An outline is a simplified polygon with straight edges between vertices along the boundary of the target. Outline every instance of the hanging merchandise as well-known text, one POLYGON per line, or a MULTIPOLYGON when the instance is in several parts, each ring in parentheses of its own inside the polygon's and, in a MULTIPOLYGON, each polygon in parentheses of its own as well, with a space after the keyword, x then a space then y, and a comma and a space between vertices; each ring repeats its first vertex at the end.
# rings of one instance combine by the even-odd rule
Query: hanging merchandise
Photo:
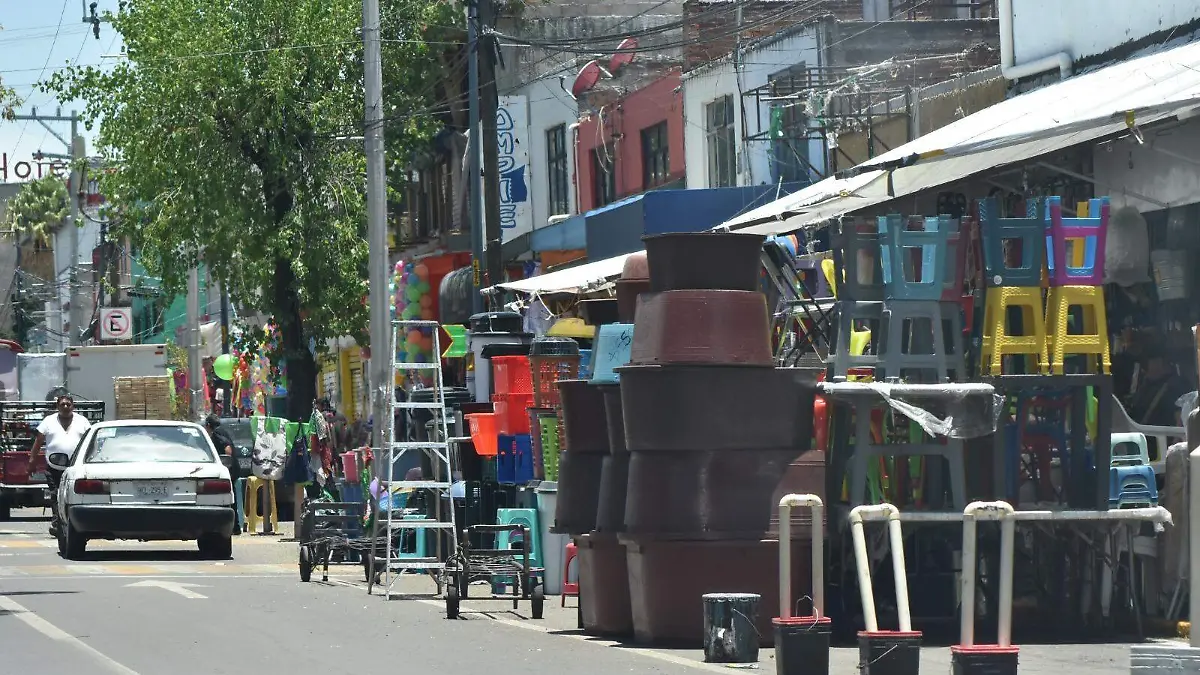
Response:
POLYGON ((287 448, 284 421, 277 418, 259 417, 256 421, 257 432, 255 436, 252 460, 252 471, 257 478, 268 480, 278 480, 282 478, 287 457, 287 448))
POLYGON ((1129 287, 1139 283, 1149 282, 1150 258, 1149 230, 1146 221, 1136 208, 1129 206, 1114 209, 1109 220, 1105 250, 1104 282, 1117 284, 1124 287, 1129 287))
MULTIPOLYGON (((389 292, 392 303, 391 312, 393 319, 412 321, 418 320, 431 321, 435 319, 434 305, 429 268, 424 264, 401 260, 394 265, 392 278, 389 284, 389 292)), ((403 363, 430 363, 437 357, 433 353, 433 341, 432 328, 423 327, 413 329, 399 336, 396 347, 397 361, 403 363)))

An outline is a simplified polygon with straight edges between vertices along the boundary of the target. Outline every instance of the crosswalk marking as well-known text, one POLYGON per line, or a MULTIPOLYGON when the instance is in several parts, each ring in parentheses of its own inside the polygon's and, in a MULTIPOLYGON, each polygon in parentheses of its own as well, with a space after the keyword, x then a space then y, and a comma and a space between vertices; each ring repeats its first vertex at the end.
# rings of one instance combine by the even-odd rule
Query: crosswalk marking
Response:
POLYGON ((0 540, 0 549, 20 549, 43 548, 57 548, 56 542, 49 540, 21 539, 13 539, 11 540, 0 540))

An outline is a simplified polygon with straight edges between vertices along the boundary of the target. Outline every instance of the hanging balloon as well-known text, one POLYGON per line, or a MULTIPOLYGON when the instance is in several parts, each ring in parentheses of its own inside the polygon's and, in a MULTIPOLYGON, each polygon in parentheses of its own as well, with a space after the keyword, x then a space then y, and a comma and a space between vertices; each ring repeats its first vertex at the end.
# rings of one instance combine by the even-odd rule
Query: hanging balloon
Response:
POLYGON ((413 273, 422 281, 426 281, 429 276, 429 270, 427 266, 423 264, 417 264, 414 268, 413 273))
POLYGON ((419 281, 418 288, 419 291, 422 295, 430 293, 431 287, 428 281, 419 281))
POLYGON ((404 270, 405 263, 401 260, 396 262, 394 266, 394 272, 398 273, 404 270))
POLYGON ((432 321, 435 317, 432 308, 421 310, 420 315, 422 320, 432 321))
POLYGON ((433 299, 431 295, 425 294, 419 299, 419 304, 422 309, 431 308, 433 303, 433 299))
POLYGON ((414 263, 411 262, 407 262, 404 268, 406 273, 412 273, 414 269, 414 263))
POLYGON ((213 370, 217 377, 224 381, 229 381, 233 379, 234 372, 235 360, 233 356, 229 354, 222 354, 215 359, 213 363, 213 370))
POLYGON ((406 297, 409 302, 419 302, 422 294, 418 287, 411 285, 406 289, 406 297))

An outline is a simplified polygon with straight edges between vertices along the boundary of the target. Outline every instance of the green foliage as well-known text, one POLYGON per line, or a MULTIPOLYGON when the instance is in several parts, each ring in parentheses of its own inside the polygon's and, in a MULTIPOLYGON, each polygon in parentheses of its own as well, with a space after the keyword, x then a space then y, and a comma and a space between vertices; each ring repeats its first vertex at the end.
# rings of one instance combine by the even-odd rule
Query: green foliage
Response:
POLYGON ((60 225, 70 213, 70 197, 64 180, 51 174, 24 184, 18 193, 8 203, 5 224, 20 235, 29 235, 38 240, 45 240, 53 229, 60 225))
MULTIPOLYGON (((115 220, 115 236, 129 236, 150 273, 161 278, 166 292, 179 292, 199 254, 240 305, 276 317, 292 386, 316 376, 307 341, 350 334, 365 343, 366 319, 365 162, 362 143, 363 91, 361 0, 137 0, 108 17, 124 39, 128 55, 108 74, 92 67, 69 68, 55 75, 45 86, 64 100, 83 99, 88 127, 99 121, 98 148, 111 164, 100 181, 115 220)), ((433 0, 382 0, 389 173, 398 180, 413 150, 438 128, 429 112, 436 107, 439 46, 426 43, 425 35, 462 22, 450 3, 433 0)))

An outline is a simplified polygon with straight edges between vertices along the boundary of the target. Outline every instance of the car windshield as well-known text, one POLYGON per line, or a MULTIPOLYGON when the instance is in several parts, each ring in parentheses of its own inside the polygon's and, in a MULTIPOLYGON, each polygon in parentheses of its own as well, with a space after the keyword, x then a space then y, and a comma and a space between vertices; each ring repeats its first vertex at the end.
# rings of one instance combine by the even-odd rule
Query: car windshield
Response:
POLYGON ((205 435, 196 427, 147 425, 135 426, 103 427, 96 430, 84 460, 88 463, 175 462, 193 463, 214 461, 214 456, 205 435))

